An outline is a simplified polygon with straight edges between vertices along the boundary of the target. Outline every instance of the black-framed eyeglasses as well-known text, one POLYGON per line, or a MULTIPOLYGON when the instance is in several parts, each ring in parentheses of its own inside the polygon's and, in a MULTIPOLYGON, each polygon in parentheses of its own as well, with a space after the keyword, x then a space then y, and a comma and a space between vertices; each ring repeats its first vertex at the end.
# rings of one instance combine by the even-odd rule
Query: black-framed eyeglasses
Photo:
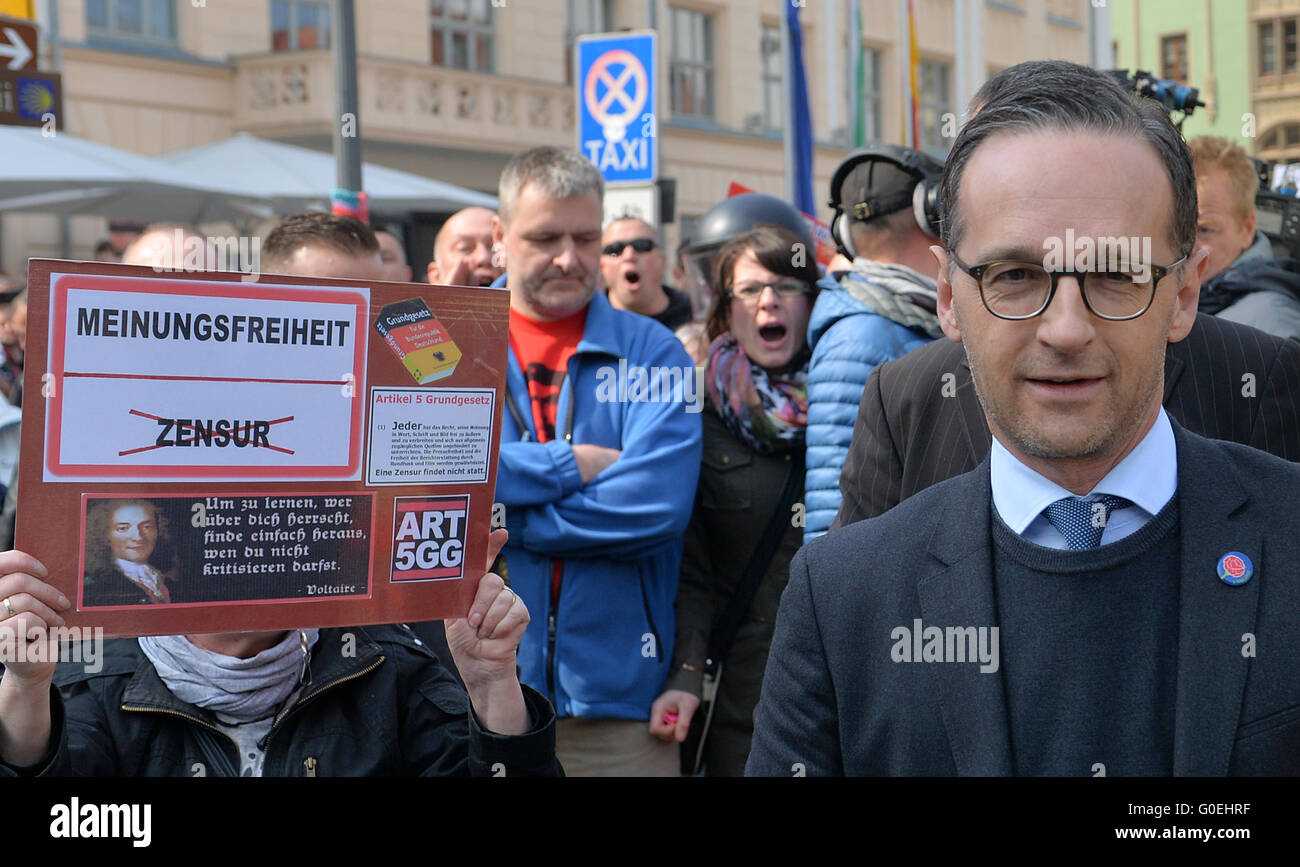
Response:
POLYGON ((748 303, 755 301, 761 296, 764 290, 770 286, 778 296, 789 298, 809 293, 810 288, 807 283, 796 278, 783 278, 778 280, 766 283, 759 281, 749 282, 733 285, 730 290, 731 295, 748 303))
POLYGON ((613 242, 604 246, 602 253, 607 256, 616 257, 621 256, 626 247, 631 246, 635 252, 644 254, 654 250, 657 246, 656 240, 649 238, 638 238, 630 240, 613 242))
POLYGON ((1026 320, 1042 314, 1050 304, 1061 276, 1072 276, 1078 281, 1085 306, 1095 315, 1105 320, 1122 321, 1138 318, 1150 308, 1158 284, 1168 273, 1187 260, 1190 252, 1169 265, 1135 265, 1117 270, 1102 271, 1048 270, 1039 263, 1016 260, 997 260, 969 266, 950 249, 947 253, 961 270, 975 279, 985 308, 994 316, 1008 320, 1026 320))

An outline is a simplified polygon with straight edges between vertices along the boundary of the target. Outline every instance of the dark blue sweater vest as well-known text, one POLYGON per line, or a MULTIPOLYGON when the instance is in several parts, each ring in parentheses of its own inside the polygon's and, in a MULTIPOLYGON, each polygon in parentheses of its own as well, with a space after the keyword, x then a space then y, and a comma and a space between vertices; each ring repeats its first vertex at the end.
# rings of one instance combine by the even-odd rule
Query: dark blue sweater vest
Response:
POLYGON ((1143 776, 1172 774, 1179 629, 1178 615, 1180 563, 1177 494, 1144 528, 1114 543, 1080 551, 1050 549, 1027 542, 1005 525, 993 510, 994 567, 1002 675, 1010 719, 1010 731, 1016 774, 1027 776, 1143 776))

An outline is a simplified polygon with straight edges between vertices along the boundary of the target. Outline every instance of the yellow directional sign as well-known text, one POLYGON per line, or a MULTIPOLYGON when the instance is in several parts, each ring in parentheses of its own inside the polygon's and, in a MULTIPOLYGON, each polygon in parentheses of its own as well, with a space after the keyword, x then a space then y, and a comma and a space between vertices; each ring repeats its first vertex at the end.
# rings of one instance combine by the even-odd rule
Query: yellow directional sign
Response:
POLYGON ((35 19, 35 5, 34 0, 0 0, 0 15, 29 19, 35 19))

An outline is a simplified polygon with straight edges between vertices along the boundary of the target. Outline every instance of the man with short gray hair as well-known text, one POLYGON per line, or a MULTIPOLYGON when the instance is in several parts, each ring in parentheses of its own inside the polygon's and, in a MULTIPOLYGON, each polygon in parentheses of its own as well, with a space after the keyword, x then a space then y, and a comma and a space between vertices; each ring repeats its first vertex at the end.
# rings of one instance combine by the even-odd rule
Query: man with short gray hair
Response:
POLYGON ((601 251, 602 178, 594 165, 574 151, 541 146, 515 157, 502 173, 493 241, 505 252, 507 271, 494 285, 510 290, 509 361, 497 487, 510 536, 504 555, 511 584, 534 614, 536 626, 526 631, 518 652, 523 682, 550 696, 561 718, 556 731, 557 754, 568 775, 658 776, 679 774, 678 746, 649 735, 649 707, 665 685, 674 635, 674 603, 686 524, 690 517, 701 455, 701 422, 691 403, 695 392, 694 364, 671 333, 644 317, 614 309, 596 289, 601 251))
POLYGON ((1300 498, 1300 467, 1250 447, 1198 437, 1174 422, 1162 407, 1166 343, 1182 341, 1192 328, 1206 255, 1196 249, 1196 188, 1187 148, 1160 105, 1123 92, 1103 74, 1060 61, 1036 61, 1006 73, 1019 84, 999 89, 961 130, 948 157, 941 186, 942 246, 932 247, 938 266, 938 316, 947 338, 963 345, 993 442, 990 456, 977 469, 924 490, 882 515, 816 539, 796 554, 775 630, 746 773, 761 775, 909 775, 1131 776, 1299 774, 1300 703, 1300 537, 1277 522, 1300 498), (1098 262, 1097 240, 1118 236, 1139 239, 1142 253, 1098 262), (1053 260, 1062 238, 1074 239, 1061 262, 1053 260))

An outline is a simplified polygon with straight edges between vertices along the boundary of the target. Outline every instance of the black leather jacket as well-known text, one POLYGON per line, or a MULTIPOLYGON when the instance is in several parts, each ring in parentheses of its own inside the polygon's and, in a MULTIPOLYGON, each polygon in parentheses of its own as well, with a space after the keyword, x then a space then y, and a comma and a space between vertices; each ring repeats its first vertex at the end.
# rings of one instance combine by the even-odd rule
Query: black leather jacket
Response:
MULTIPOLYGON (((282 711, 264 740, 264 776, 474 776, 563 775, 555 754, 555 714, 548 700, 525 685, 522 689, 534 727, 519 737, 484 732, 471 712, 467 693, 427 647, 404 625, 322 629, 310 661, 308 684, 291 707, 282 711)), ((216 728, 211 713, 180 700, 167 689, 134 639, 105 642, 102 671, 87 673, 82 665, 61 664, 56 672, 52 706, 52 730, 58 740, 42 763, 22 769, 0 765, 0 775, 103 776, 213 776, 235 774, 240 765, 234 741, 216 728)))

